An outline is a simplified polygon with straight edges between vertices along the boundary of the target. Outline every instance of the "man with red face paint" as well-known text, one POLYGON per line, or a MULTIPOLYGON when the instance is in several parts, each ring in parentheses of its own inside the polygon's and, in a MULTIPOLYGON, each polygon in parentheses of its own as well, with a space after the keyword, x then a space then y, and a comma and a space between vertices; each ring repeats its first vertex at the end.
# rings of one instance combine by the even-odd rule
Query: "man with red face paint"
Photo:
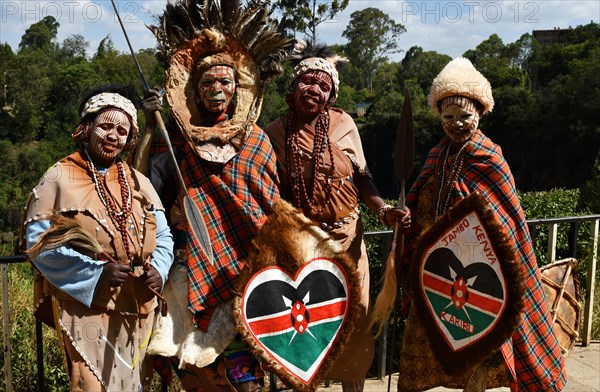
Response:
POLYGON ((395 209, 384 202, 373 183, 366 162, 357 128, 351 117, 340 109, 332 108, 339 90, 338 74, 334 64, 325 58, 330 54, 321 47, 318 52, 308 54, 296 64, 292 76, 290 93, 285 97, 289 107, 288 113, 266 126, 265 130, 270 138, 277 156, 278 169, 282 183, 282 196, 302 210, 305 215, 314 221, 334 239, 339 242, 356 265, 362 279, 360 305, 360 313, 353 333, 340 356, 335 361, 326 378, 342 381, 343 391, 362 391, 365 377, 373 358, 373 336, 369 326, 369 268, 359 207, 361 201, 378 216, 383 223, 391 227, 398 218, 406 228, 410 217, 408 210, 395 209))
POLYGON ((143 362, 152 327, 157 300, 149 289, 161 292, 173 259, 173 242, 161 202, 148 179, 119 158, 120 154, 135 147, 138 132, 136 108, 116 87, 106 87, 88 94, 81 104, 81 123, 72 136, 81 148, 52 166, 33 190, 27 204, 22 230, 21 249, 30 255, 36 270, 35 291, 36 299, 36 316, 44 315, 42 308, 54 317, 42 319, 56 328, 67 359, 71 391, 138 390, 144 388, 145 377, 153 370, 143 362), (65 222, 83 230, 103 248, 103 254, 64 240, 55 247, 43 235, 56 229, 65 222))
MULTIPOLYGON (((168 2, 159 24, 150 27, 158 41, 157 56, 166 68, 165 95, 170 111, 166 124, 185 186, 177 186, 174 163, 169 153, 150 154, 150 178, 165 203, 175 239, 175 262, 164 290, 169 306, 167 316, 158 318, 148 352, 156 356, 156 367, 167 384, 174 369, 185 391, 257 391, 262 388, 264 376, 257 361, 239 336, 233 314, 234 291, 254 240, 279 197, 278 180, 273 150, 268 138, 256 124, 260 112, 265 85, 269 79, 284 72, 280 62, 292 41, 276 31, 274 24, 264 18, 269 14, 268 2, 244 2, 221 0, 168 2), (184 202, 194 203, 205 224, 207 241, 198 241, 185 213, 184 202)), ((147 115, 152 116, 163 109, 157 91, 149 91, 143 103, 147 115)), ((154 131, 157 122, 149 121, 146 130, 154 131)))
POLYGON ((209 69, 202 74, 198 82, 197 91, 204 108, 210 112, 218 114, 226 113, 235 93, 235 72, 233 68, 225 65, 217 65, 209 69))

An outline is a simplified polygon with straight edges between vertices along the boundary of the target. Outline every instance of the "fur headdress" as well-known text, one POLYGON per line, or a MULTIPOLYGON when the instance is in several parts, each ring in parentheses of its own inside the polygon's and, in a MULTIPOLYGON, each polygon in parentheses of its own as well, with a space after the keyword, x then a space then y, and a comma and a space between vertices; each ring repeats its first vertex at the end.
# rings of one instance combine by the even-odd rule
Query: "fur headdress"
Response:
POLYGON ((225 162, 235 155, 244 142, 247 134, 260 115, 265 82, 284 71, 280 63, 292 47, 294 41, 281 35, 269 19, 268 3, 261 0, 250 0, 243 7, 238 0, 177 0, 168 2, 165 12, 159 19, 159 26, 148 26, 158 39, 158 59, 167 67, 166 94, 172 115, 187 141, 201 157, 210 161, 225 162), (231 118, 215 127, 205 126, 201 112, 197 105, 196 82, 201 73, 214 65, 228 65, 235 69, 237 86, 234 101, 235 107, 231 118))
POLYGON ((457 58, 448 63, 436 77, 433 82, 429 96, 428 101, 433 110, 440 113, 439 102, 446 97, 455 96, 467 97, 480 103, 483 109, 481 114, 491 112, 494 106, 494 102, 491 85, 487 79, 478 71, 468 59, 464 58, 457 58))

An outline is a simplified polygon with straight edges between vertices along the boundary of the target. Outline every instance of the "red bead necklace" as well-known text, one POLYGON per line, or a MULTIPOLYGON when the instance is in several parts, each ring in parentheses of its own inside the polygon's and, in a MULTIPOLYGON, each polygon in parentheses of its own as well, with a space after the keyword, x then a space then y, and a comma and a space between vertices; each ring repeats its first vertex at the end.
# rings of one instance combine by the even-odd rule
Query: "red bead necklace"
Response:
POLYGON ((312 183, 308 188, 303 175, 302 154, 299 142, 299 136, 300 130, 297 123, 296 115, 294 111, 290 111, 287 121, 286 136, 286 166, 288 174, 288 181, 292 189, 294 206, 302 208, 307 207, 319 214, 323 212, 329 201, 332 189, 332 184, 329 178, 326 182, 326 199, 322 208, 317 210, 314 205, 315 201, 315 190, 318 180, 317 176, 320 167, 324 166, 325 158, 325 151, 328 150, 331 160, 331 171, 335 172, 335 165, 333 157, 332 147, 329 141, 328 133, 329 123, 329 115, 326 110, 322 110, 318 117, 315 127, 315 133, 313 141, 313 150, 311 156, 313 164, 312 177, 312 183))
POLYGON ((100 180, 100 174, 86 151, 85 152, 87 166, 93 180, 95 188, 102 203, 107 211, 110 218, 120 232, 123 244, 129 261, 132 262, 133 258, 133 254, 130 248, 130 243, 127 231, 127 221, 132 212, 132 195, 131 188, 126 175, 125 170, 124 163, 118 158, 116 163, 122 203, 123 208, 119 210, 109 193, 103 181, 100 180))

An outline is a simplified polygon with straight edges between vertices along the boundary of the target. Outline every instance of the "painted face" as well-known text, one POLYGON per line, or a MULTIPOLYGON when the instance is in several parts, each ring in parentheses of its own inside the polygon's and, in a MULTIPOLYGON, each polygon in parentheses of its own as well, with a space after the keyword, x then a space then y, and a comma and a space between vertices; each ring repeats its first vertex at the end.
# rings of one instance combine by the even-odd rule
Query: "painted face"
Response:
POLYGON ((298 114, 309 116, 314 116, 319 114, 325 107, 329 99, 333 86, 331 76, 324 72, 320 71, 309 71, 298 78, 294 94, 294 101, 298 114))
POLYGON ((449 136, 451 140, 457 143, 462 143, 470 139, 474 135, 478 128, 478 124, 480 116, 473 104, 466 108, 460 105, 452 104, 444 108, 441 113, 442 123, 445 133, 449 136))
POLYGON ((126 144, 131 125, 129 119, 126 114, 119 110, 108 110, 99 114, 94 121, 87 150, 93 160, 99 163, 111 163, 123 150, 126 144))
POLYGON ((234 96, 236 87, 234 69, 228 66, 213 66, 202 74, 197 86, 199 97, 205 108, 210 111, 216 113, 224 112, 228 107, 234 96))

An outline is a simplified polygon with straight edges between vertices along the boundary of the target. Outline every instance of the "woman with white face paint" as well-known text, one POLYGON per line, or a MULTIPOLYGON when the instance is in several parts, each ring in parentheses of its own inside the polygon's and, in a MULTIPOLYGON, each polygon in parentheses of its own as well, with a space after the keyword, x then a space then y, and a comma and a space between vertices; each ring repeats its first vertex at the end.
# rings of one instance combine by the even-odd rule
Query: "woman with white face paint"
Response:
POLYGON ((49 169, 33 191, 27 204, 22 229, 22 250, 30 256, 36 272, 36 316, 56 328, 65 353, 70 377, 70 386, 73 391, 138 390, 144 388, 144 380, 151 375, 152 366, 145 366, 144 358, 158 300, 152 292, 161 292, 173 259, 173 242, 161 202, 148 179, 127 165, 118 155, 135 147, 138 131, 136 109, 131 101, 122 95, 119 88, 111 86, 94 91, 83 100, 81 107, 81 122, 72 136, 80 148, 49 169), (57 247, 49 244, 48 237, 69 227, 84 231, 86 246, 71 241, 71 237, 63 235, 57 247), (88 245, 96 243, 93 252, 88 245))
POLYGON ((438 145, 431 149, 423 168, 405 201, 414 214, 413 224, 407 236, 406 253, 403 258, 403 290, 405 294, 403 310, 407 317, 403 338, 398 386, 398 391, 421 391, 440 386, 475 391, 510 385, 511 391, 561 391, 566 381, 563 359, 556 339, 542 289, 539 271, 525 218, 518 200, 513 177, 499 147, 486 137, 478 127, 480 117, 491 111, 494 105, 490 83, 466 58, 458 58, 449 63, 434 80, 429 97, 429 104, 441 117, 441 124, 445 133, 438 145), (473 192, 482 193, 511 239, 514 256, 524 280, 525 292, 523 298, 524 308, 520 322, 512 336, 499 346, 489 347, 489 357, 478 363, 471 363, 457 374, 447 375, 434 351, 435 347, 418 315, 415 304, 411 302, 416 283, 408 280, 408 271, 417 237, 428 230, 436 220, 453 206, 473 192))

